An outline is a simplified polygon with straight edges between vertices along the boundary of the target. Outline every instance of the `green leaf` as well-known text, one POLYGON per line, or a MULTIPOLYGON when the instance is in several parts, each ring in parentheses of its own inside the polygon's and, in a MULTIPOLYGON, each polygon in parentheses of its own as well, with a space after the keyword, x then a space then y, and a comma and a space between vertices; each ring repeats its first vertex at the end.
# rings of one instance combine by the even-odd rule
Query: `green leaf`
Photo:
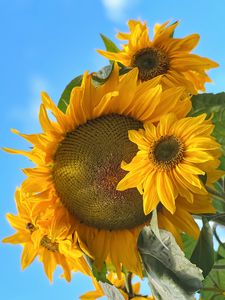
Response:
POLYGON ((218 213, 225 213, 225 202, 224 202, 212 197, 213 203, 213 205, 218 213))
POLYGON ((104 67, 97 72, 92 74, 92 79, 95 86, 101 85, 102 84, 106 82, 110 76, 114 68, 114 64, 110 64, 112 65, 108 65, 104 67))
MULTIPOLYGON (((203 300, 224 300, 225 298, 225 270, 220 270, 212 269, 212 270, 203 282, 203 287, 201 291, 201 296, 203 300)), ((225 258, 221 260, 217 261, 217 265, 220 264, 225 264, 225 258)))
POLYGON ((225 109, 225 92, 223 92, 216 94, 210 93, 206 93, 195 95, 192 98, 192 110, 191 114, 195 116, 196 116, 203 113, 211 114, 212 113, 217 113, 225 109))
MULTIPOLYGON (((213 114, 212 122, 215 124, 215 128, 213 134, 214 136, 221 145, 222 146, 222 150, 225 156, 225 94, 224 92, 216 94, 208 93, 196 95, 192 97, 192 110, 190 114, 191 116, 195 116, 199 115, 203 113, 207 113, 209 115, 213 114)), ((224 155, 221 159, 221 164, 220 168, 224 169, 225 171, 225 158, 224 155)))
POLYGON ((74 87, 79 86, 81 85, 83 76, 82 75, 78 75, 80 76, 75 77, 66 87, 63 92, 58 103, 58 105, 59 109, 65 113, 70 100, 70 96, 71 92, 74 87))
POLYGON ((92 272, 94 276, 97 280, 98 281, 105 282, 109 282, 107 278, 106 279, 107 273, 107 269, 106 264, 103 265, 101 270, 98 270, 94 264, 92 264, 92 272))
POLYGON ((138 244, 139 252, 142 258, 143 264, 148 277, 150 287, 156 300, 166 300, 170 299, 177 300, 188 300, 195 299, 193 293, 202 287, 202 279, 203 281, 202 271, 194 265, 186 258, 176 242, 172 234, 164 230, 160 230, 160 234, 163 245, 149 227, 145 227, 142 231, 139 237, 138 244))
POLYGON ((105 47, 107 51, 116 53, 120 51, 120 49, 116 46, 114 42, 109 39, 109 38, 102 34, 100 34, 101 37, 104 43, 105 47))
POLYGON ((196 241, 194 238, 184 233, 183 233, 181 237, 182 237, 182 239, 184 247, 184 253, 187 258, 190 259, 191 256, 195 247, 197 242, 196 241))
POLYGON ((218 254, 223 258, 225 258, 225 243, 224 243, 220 245, 218 249, 218 254))
POLYGON ((104 283, 100 282, 100 284, 104 292, 107 297, 108 300, 124 300, 124 298, 120 292, 116 287, 111 285, 107 283, 104 283))
POLYGON ((201 230, 200 235, 195 248, 192 254, 190 261, 195 264, 200 268, 201 268, 203 272, 203 276, 206 277, 209 273, 213 266, 214 262, 214 258, 213 239, 213 233, 208 221, 204 216, 203 219, 203 226, 201 230))

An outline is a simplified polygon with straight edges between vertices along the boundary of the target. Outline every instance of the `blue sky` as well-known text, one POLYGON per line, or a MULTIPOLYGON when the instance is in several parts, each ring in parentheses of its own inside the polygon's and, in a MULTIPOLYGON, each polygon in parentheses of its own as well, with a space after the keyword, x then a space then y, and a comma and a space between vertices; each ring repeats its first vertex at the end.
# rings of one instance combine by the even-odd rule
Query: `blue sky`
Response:
MULTIPOLYGON (((201 35, 201 42, 194 52, 204 56, 210 57, 220 63, 220 68, 209 72, 215 83, 207 86, 207 92, 219 92, 224 90, 225 66, 225 44, 224 21, 225 1, 221 0, 158 1, 148 0, 85 0, 81 1, 73 0, 0 0, 0 30, 1 42, 0 51, 1 81, 0 96, 1 106, 0 147, 4 146, 23 149, 30 145, 10 133, 10 128, 16 128, 22 132, 29 133, 38 132, 40 128, 38 122, 38 107, 40 103, 39 92, 45 89, 56 102, 65 86, 72 78, 86 70, 96 71, 108 62, 96 53, 95 49, 104 47, 98 33, 102 33, 113 39, 118 30, 127 31, 126 22, 129 18, 140 18, 147 21, 150 26, 157 22, 181 20, 181 23, 176 32, 176 36, 181 37, 196 32, 201 35)), ((70 284, 59 278, 60 270, 56 271, 54 283, 50 285, 43 272, 42 266, 37 260, 26 270, 22 272, 20 266, 21 247, 0 244, 0 254, 1 276, 0 284, 1 298, 11 300, 39 300, 56 299, 77 300, 82 293, 92 289, 91 281, 79 274, 75 274, 70 284)), ((0 239, 13 233, 5 218, 5 213, 10 212, 15 212, 13 197, 15 187, 19 186, 23 178, 20 168, 31 166, 25 158, 0 152, 1 180, 0 239)))

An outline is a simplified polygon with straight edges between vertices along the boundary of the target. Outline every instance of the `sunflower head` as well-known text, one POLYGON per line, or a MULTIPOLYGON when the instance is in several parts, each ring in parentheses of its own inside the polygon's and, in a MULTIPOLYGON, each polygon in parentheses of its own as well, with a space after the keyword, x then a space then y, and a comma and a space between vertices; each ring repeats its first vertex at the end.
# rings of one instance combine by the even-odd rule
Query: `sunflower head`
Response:
POLYGON ((174 38, 173 35, 178 23, 178 21, 170 25, 168 21, 161 25, 157 23, 154 28, 154 36, 151 41, 148 34, 148 28, 144 22, 131 20, 128 23, 130 31, 129 33, 118 33, 117 38, 127 42, 119 52, 113 52, 98 50, 98 52, 107 58, 121 63, 127 67, 133 68, 137 67, 139 71, 139 76, 140 81, 146 81, 161 75, 161 82, 164 88, 167 88, 173 86, 184 86, 188 92, 195 94, 199 90, 205 91, 204 84, 211 81, 206 72, 206 71, 219 65, 211 60, 191 53, 199 41, 199 34, 193 34, 184 38, 174 38))
MULTIPOLYGON (((10 153, 23 154, 35 163, 35 167, 23 170, 27 177, 22 184, 23 191, 29 194, 35 204, 33 211, 35 218, 42 217, 38 222, 42 233, 42 237, 39 244, 47 253, 64 255, 70 266, 75 265, 75 269, 86 269, 81 262, 80 249, 93 260, 96 266, 100 269, 104 261, 110 261, 115 267, 117 272, 120 276, 122 265, 128 270, 142 276, 141 263, 137 247, 137 239, 141 230, 151 218, 151 210, 148 214, 143 209, 142 196, 135 186, 125 191, 119 191, 116 187, 126 174, 125 170, 121 169, 121 161, 130 161, 138 151, 138 146, 130 140, 128 135, 129 131, 143 130, 144 123, 149 121, 157 123, 163 115, 175 110, 179 117, 184 117, 192 107, 189 97, 183 98, 184 89, 179 87, 163 90, 160 84, 160 77, 141 83, 137 82, 138 72, 137 67, 123 76, 119 76, 119 69, 116 63, 108 80, 103 85, 94 86, 90 75, 85 72, 81 86, 76 87, 72 90, 69 104, 65 113, 58 108, 46 93, 42 93, 42 101, 39 117, 43 132, 39 134, 21 134, 14 129, 14 133, 21 135, 34 145, 30 151, 6 149, 10 153), (52 215, 50 219, 45 218, 45 211, 51 211, 52 215), (72 256, 70 249, 76 248, 77 258, 72 256), (53 114, 54 120, 47 115, 50 110, 53 114), (67 220, 66 229, 63 220, 67 220), (50 233, 47 228, 54 228, 50 233), (130 256, 125 255, 129 252, 130 256)), ((161 153, 158 149, 159 145, 155 145, 155 158, 161 153)), ((144 169, 139 169, 136 174, 143 175, 144 169)), ((35 229, 29 223, 30 233, 35 229)))
POLYGON ((85 224, 96 228, 110 230, 115 230, 132 228, 143 223, 149 219, 143 213, 140 194, 134 189, 124 192, 120 192, 116 190, 116 186, 126 173, 120 168, 120 164, 123 159, 130 160, 135 154, 137 150, 137 146, 130 142, 127 135, 128 129, 137 129, 141 127, 141 123, 131 117, 112 114, 91 120, 75 129, 74 131, 67 133, 57 150, 54 157, 53 178, 56 190, 62 202, 68 209, 71 214, 85 224))
POLYGON ((22 269, 24 269, 32 263, 37 256, 43 264, 45 272, 49 280, 52 281, 53 277, 53 273, 57 265, 60 265, 64 271, 63 275, 67 281, 71 281, 71 271, 78 271, 90 275, 89 267, 83 257, 83 253, 79 247, 77 239, 72 236, 74 224, 69 215, 61 205, 56 206, 54 209, 50 208, 42 210, 41 214, 36 212, 40 212, 38 207, 39 203, 35 203, 32 198, 21 189, 17 189, 15 195, 15 199, 18 210, 18 215, 7 214, 7 219, 14 229, 16 229, 16 233, 9 237, 3 239, 3 243, 22 244, 23 248, 21 263, 22 269))
POLYGON ((172 215, 176 209, 175 200, 179 194, 193 204, 193 198, 195 194, 204 195, 208 195, 200 176, 215 171, 219 164, 214 164, 216 168, 209 170, 207 165, 216 159, 215 152, 219 151, 220 146, 211 135, 213 126, 209 120, 205 120, 206 114, 195 117, 179 119, 173 114, 168 114, 161 119, 157 126, 150 122, 144 123, 144 129, 134 130, 129 131, 129 138, 138 146, 139 150, 129 164, 123 162, 121 166, 124 170, 129 171, 125 177, 118 184, 117 189, 122 191, 136 186, 139 190, 143 190, 144 210, 147 215, 158 206, 160 202, 172 215), (143 172, 137 172, 142 168, 143 172))
POLYGON ((153 162, 155 166, 162 170, 169 170, 174 167, 178 164, 183 160, 184 150, 184 144, 183 144, 181 139, 180 139, 175 136, 170 135, 172 136, 164 135, 166 136, 161 136, 158 140, 153 142, 151 147, 149 150, 149 157, 153 162))

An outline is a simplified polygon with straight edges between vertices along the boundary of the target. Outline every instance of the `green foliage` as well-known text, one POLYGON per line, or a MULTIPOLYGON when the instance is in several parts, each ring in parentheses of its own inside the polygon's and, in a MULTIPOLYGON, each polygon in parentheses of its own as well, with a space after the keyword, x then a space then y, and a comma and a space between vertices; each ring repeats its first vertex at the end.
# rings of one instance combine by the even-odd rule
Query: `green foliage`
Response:
POLYGON ((225 270, 223 269, 216 269, 217 264, 218 265, 225 265, 225 259, 219 259, 215 265, 215 267, 209 274, 206 278, 203 283, 203 288, 201 291, 201 295, 202 299, 207 300, 224 300, 225 298, 225 270))
POLYGON ((215 183, 215 189, 210 190, 210 193, 212 197, 213 202, 213 206, 215 207, 217 213, 215 215, 207 216, 208 220, 212 220, 220 224, 225 226, 225 177, 221 178, 215 183))
POLYGON ((182 236, 183 246, 184 247, 183 250, 185 255, 189 260, 191 256, 196 245, 197 241, 192 237, 184 233, 182 233, 181 238, 182 236))
POLYGON ((213 229, 213 233, 219 244, 219 246, 218 250, 215 254, 215 263, 212 270, 203 282, 203 288, 201 291, 202 299, 207 300, 219 299, 220 300, 225 299, 225 243, 222 243, 219 238, 217 234, 216 229, 219 225, 214 224, 213 229))
POLYGON ((203 217, 203 225, 198 241, 194 250, 191 256, 190 261, 195 264, 200 268, 201 268, 203 272, 203 276, 206 277, 209 273, 213 266, 214 262, 214 258, 213 239, 213 233, 207 219, 203 217))
POLYGON ((221 243, 223 244, 220 244, 218 251, 219 258, 220 257, 225 259, 225 243, 221 243))
POLYGON ((202 287, 202 282, 203 278, 201 270, 191 263, 184 255, 184 254, 177 244, 171 233, 164 230, 159 230, 162 242, 159 240, 149 227, 145 227, 142 231, 139 238, 138 243, 139 252, 142 258, 145 271, 148 277, 150 287, 156 300, 166 300, 170 299, 183 300, 189 300, 194 299, 194 292, 198 290, 202 287))
POLYGON ((58 103, 58 105, 59 109, 65 113, 68 105, 70 101, 70 96, 71 92, 74 87, 79 86, 81 85, 83 76, 82 75, 78 75, 80 76, 75 77, 66 87, 63 92, 58 103))
POLYGON ((97 281, 106 282, 110 283, 109 282, 108 279, 106 277, 107 273, 107 269, 106 264, 103 265, 101 270, 97 269, 95 265, 96 264, 92 264, 92 272, 97 281))
POLYGON ((114 42, 112 42, 109 38, 102 34, 100 34, 101 37, 104 43, 105 47, 107 51, 116 53, 120 51, 120 49, 116 46, 114 42))
POLYGON ((203 113, 207 113, 209 116, 213 115, 212 121, 215 125, 215 128, 213 134, 219 143, 221 144, 223 153, 224 154, 222 158, 221 159, 221 168, 225 170, 225 115, 225 94, 224 92, 216 94, 208 93, 196 95, 192 97, 192 103, 193 107, 191 112, 191 116, 195 116, 199 115, 203 113))

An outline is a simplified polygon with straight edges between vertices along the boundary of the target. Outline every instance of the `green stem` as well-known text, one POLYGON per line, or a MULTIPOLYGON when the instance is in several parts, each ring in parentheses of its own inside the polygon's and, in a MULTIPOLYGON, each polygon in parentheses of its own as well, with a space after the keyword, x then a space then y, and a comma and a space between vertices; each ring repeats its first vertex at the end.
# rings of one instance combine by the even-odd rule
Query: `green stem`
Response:
POLYGON ((126 286, 127 292, 129 296, 129 298, 133 298, 134 296, 134 294, 132 284, 132 273, 130 272, 129 271, 126 277, 126 286))
POLYGON ((218 270, 224 270, 225 268, 225 264, 217 264, 213 266, 213 269, 218 270))

